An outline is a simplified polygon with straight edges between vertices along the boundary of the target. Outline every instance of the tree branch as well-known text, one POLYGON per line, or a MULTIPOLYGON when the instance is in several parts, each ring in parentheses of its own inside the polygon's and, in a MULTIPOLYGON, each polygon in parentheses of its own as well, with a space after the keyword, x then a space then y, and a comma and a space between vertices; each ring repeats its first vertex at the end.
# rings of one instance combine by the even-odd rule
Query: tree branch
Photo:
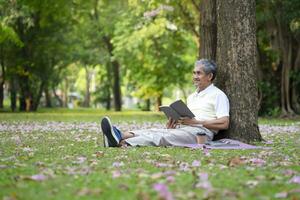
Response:
POLYGON ((182 5, 179 3, 179 7, 181 12, 186 19, 187 23, 187 24, 192 32, 193 32, 199 39, 200 35, 195 28, 196 27, 195 23, 192 22, 193 20, 189 15, 184 9, 182 5))
POLYGON ((197 10, 200 11, 200 2, 199 5, 194 1, 196 0, 191 0, 192 3, 197 10))

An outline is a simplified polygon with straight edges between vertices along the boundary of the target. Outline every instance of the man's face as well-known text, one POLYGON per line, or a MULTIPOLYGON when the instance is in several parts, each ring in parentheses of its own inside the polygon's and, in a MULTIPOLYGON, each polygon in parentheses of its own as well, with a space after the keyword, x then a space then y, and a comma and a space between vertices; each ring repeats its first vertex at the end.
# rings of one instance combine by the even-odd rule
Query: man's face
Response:
POLYGON ((211 80, 213 75, 211 74, 213 73, 207 74, 205 73, 203 69, 203 65, 197 65, 194 67, 193 74, 193 82, 195 86, 199 89, 199 91, 203 90, 208 86, 211 84, 211 80))

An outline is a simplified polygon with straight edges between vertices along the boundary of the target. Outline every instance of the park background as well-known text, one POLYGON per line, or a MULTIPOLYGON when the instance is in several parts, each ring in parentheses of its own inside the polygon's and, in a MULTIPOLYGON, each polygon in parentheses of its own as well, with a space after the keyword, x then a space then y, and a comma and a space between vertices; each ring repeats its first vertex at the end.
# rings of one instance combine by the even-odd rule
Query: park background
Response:
POLYGON ((0 0, 0 194, 0 198, 7 199, 198 199, 299 199, 300 169, 300 126, 299 122, 300 100, 300 0, 183 0, 179 1, 161 0, 0 0), (257 150, 219 150, 153 147, 129 148, 104 148, 99 121, 104 116, 108 116, 122 130, 149 128, 164 128, 166 119, 157 109, 160 104, 168 104, 178 98, 184 99, 195 89, 192 83, 192 71, 195 60, 201 58, 214 59, 220 69, 216 83, 229 97, 231 106, 231 125, 227 136, 262 147, 257 150))
MULTIPOLYGON (((194 63, 197 58, 207 57, 216 59, 215 55, 210 57, 201 51, 201 38, 203 41, 202 50, 206 41, 213 38, 204 34, 207 28, 216 33, 216 13, 209 16, 210 8, 205 4, 201 6, 200 1, 79 1, 61 0, 42 2, 36 0, 30 1, 3 0, 0 5, 1 11, 0 58, 1 63, 0 94, 0 110, 25 111, 35 111, 41 108, 66 107, 71 108, 86 107, 119 111, 123 108, 127 109, 156 110, 159 105, 168 103, 178 98, 186 99, 187 95, 193 91, 191 71, 194 63)), ((299 35, 300 31, 299 12, 299 0, 271 1, 258 0, 256 4, 256 26, 257 60, 255 68, 255 73, 257 77, 259 116, 291 116, 300 112, 300 100, 299 96, 300 86, 300 54, 299 35)))

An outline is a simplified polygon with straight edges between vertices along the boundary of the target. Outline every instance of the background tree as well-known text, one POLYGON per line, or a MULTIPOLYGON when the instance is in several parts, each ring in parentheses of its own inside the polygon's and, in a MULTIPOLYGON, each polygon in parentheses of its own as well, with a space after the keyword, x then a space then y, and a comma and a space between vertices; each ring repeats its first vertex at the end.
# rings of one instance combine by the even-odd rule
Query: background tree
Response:
MULTIPOLYGON (((269 88, 274 90, 274 93, 266 96, 263 102, 267 102, 276 97, 279 101, 273 104, 281 106, 281 112, 282 116, 291 116, 300 111, 299 100, 299 84, 297 80, 299 80, 299 68, 300 64, 299 49, 299 41, 300 27, 299 23, 300 11, 300 5, 299 1, 290 0, 292 1, 273 1, 257 0, 257 6, 258 36, 261 38, 258 43, 259 46, 260 60, 261 69, 265 71, 281 71, 280 80, 275 80, 276 78, 267 76, 268 79, 264 78, 261 82, 262 84, 262 89, 269 88), (280 91, 280 95, 278 99, 276 95, 276 91, 280 91), (268 86, 268 85, 272 80, 272 84, 268 86)), ((268 107, 264 103, 263 108, 268 107)))
POLYGON ((192 53, 193 45, 190 41, 192 38, 183 28, 178 25, 173 7, 154 2, 153 4, 140 3, 132 4, 131 11, 135 13, 135 17, 126 16, 128 23, 119 24, 117 30, 119 36, 114 38, 113 42, 116 46, 115 52, 122 60, 123 65, 127 67, 126 72, 127 76, 131 78, 131 82, 134 87, 134 95, 145 100, 149 100, 151 98, 155 98, 156 108, 161 105, 164 90, 169 89, 171 85, 176 85, 183 89, 187 82, 185 75, 192 68, 192 64, 191 60, 194 60, 194 56, 184 56, 192 53))

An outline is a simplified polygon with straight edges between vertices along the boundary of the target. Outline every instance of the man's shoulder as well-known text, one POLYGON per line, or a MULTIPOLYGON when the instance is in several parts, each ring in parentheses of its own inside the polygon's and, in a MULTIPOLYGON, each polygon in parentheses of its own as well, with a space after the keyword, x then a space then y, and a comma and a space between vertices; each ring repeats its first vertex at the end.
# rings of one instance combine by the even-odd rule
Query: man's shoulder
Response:
POLYGON ((226 92, 224 92, 220 89, 214 85, 212 87, 212 91, 211 89, 212 93, 214 93, 218 95, 225 95, 226 97, 228 96, 224 93, 226 92))

